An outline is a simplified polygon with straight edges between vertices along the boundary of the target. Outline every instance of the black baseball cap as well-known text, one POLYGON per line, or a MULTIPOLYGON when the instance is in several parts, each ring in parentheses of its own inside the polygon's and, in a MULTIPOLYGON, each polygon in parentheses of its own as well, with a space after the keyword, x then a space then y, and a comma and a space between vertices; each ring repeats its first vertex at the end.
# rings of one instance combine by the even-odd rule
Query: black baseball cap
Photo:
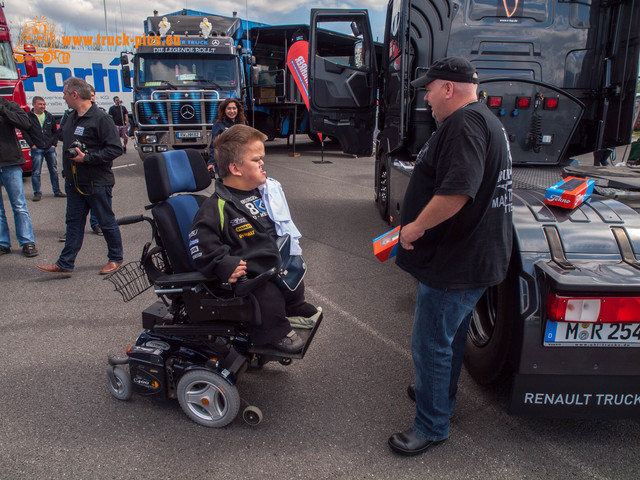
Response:
POLYGON ((433 63, 428 70, 426 74, 418 78, 411 82, 412 87, 418 88, 426 85, 437 79, 446 80, 456 82, 478 84, 478 76, 475 67, 467 59, 460 57, 445 57, 433 63))

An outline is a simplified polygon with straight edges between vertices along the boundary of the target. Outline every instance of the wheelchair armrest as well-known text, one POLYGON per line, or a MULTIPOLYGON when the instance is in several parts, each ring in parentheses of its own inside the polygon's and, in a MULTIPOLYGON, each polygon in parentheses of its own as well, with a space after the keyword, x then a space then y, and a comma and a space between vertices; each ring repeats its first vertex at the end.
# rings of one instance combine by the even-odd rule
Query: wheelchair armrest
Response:
MULTIPOLYGON (((195 271, 161 276, 154 281, 154 286, 156 290, 176 290, 195 285, 213 283, 220 285, 222 283, 217 277, 211 278, 205 276, 199 272, 195 271)), ((244 296, 273 278, 278 274, 277 268, 272 268, 254 278, 239 281, 235 284, 230 284, 236 296, 244 296)))
POLYGON ((245 296, 253 290, 259 287, 264 284, 268 281, 277 276, 278 270, 274 267, 251 279, 241 279, 236 283, 235 290, 236 295, 241 296, 245 296))
POLYGON ((162 289, 173 289, 191 285, 196 285, 200 283, 210 283, 208 282, 220 283, 219 279, 215 278, 209 278, 200 273, 201 272, 189 272, 159 276, 154 282, 154 287, 162 289))

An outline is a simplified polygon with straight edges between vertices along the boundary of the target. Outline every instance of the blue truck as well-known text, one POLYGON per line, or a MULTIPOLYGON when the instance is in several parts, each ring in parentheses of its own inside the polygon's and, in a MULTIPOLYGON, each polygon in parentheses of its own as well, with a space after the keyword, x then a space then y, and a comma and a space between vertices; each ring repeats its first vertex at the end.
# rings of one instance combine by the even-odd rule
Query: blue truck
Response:
MULTIPOLYGON (((304 95, 287 63, 293 44, 308 41, 309 25, 289 25, 271 26, 244 20, 236 16, 228 17, 185 9, 178 12, 148 17, 144 23, 144 36, 133 52, 123 52, 121 59, 124 83, 133 89, 133 102, 131 106, 139 154, 143 158, 152 153, 176 149, 193 148, 199 150, 206 159, 210 140, 210 129, 221 101, 230 97, 238 98, 243 102, 248 123, 266 134, 268 139, 293 137, 297 134, 306 135, 319 142, 318 130, 310 129, 309 116, 304 95)), ((345 64, 357 62, 359 58, 354 53, 352 35, 321 29, 317 34, 334 50, 336 59, 345 64)), ((352 153, 348 142, 342 145, 345 152, 352 153)))
POLYGON ((235 17, 227 17, 184 10, 170 14, 149 16, 144 23, 144 35, 133 53, 132 66, 129 60, 132 52, 123 52, 121 59, 125 84, 133 88, 133 103, 131 107, 134 119, 136 142, 141 159, 152 153, 178 149, 193 148, 199 150, 206 158, 210 141, 210 127, 214 121, 219 103, 225 99, 232 97, 244 100, 246 93, 245 70, 242 65, 242 39, 246 28, 255 25, 235 17))

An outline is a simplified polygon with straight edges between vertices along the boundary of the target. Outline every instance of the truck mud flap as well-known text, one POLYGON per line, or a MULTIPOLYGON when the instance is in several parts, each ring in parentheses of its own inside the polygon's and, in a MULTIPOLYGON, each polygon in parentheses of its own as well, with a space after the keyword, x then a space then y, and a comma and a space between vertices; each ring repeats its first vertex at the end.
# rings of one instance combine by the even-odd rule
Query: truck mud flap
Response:
POLYGON ((602 376, 528 375, 518 374, 514 376, 509 407, 509 414, 523 416, 557 418, 584 418, 615 419, 640 417, 640 376, 602 376))

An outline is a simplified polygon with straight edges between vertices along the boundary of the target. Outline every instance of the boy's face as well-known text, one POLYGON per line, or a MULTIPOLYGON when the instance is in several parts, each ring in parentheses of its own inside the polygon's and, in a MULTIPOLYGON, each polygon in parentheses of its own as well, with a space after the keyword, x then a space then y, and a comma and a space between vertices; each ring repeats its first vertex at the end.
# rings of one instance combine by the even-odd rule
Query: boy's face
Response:
POLYGON ((244 159, 242 165, 234 164, 232 165, 240 175, 239 178, 243 184, 244 190, 251 190, 265 183, 267 178, 266 173, 262 168, 264 164, 265 150, 263 141, 255 140, 247 144, 245 151, 244 159))

